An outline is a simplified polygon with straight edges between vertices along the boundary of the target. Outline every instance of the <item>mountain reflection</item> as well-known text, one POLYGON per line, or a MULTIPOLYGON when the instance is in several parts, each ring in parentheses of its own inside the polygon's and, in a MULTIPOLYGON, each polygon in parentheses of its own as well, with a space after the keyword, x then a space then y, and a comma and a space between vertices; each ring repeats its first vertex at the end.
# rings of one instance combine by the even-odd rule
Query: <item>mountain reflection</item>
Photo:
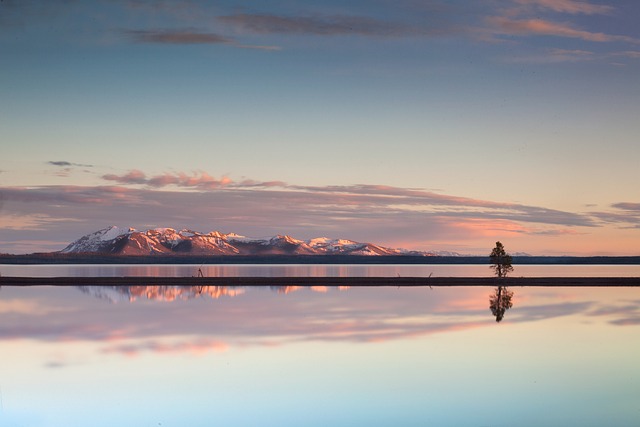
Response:
POLYGON ((95 297, 113 302, 127 301, 132 302, 141 299, 169 302, 179 300, 185 300, 203 297, 209 297, 215 299, 225 296, 233 297, 244 293, 245 289, 241 287, 213 286, 77 286, 78 289, 85 293, 95 297))
POLYGON ((500 322, 503 318, 505 314, 506 310, 510 309, 513 305, 512 300, 513 295, 513 291, 508 290, 507 286, 499 286, 494 289, 494 293, 490 295, 489 299, 491 312, 496 318, 496 322, 500 322))
MULTIPOLYGON (((237 286, 76 286, 81 291, 97 298, 115 302, 127 301, 132 302, 142 299, 167 302, 205 297, 216 299, 223 297, 234 297, 245 293, 246 288, 237 286)), ((331 288, 335 288, 339 290, 345 290, 350 288, 343 286, 338 287, 318 286, 307 287, 299 286, 271 286, 268 288, 279 294, 286 294, 303 289, 309 289, 314 292, 318 292, 322 293, 326 292, 331 288)))

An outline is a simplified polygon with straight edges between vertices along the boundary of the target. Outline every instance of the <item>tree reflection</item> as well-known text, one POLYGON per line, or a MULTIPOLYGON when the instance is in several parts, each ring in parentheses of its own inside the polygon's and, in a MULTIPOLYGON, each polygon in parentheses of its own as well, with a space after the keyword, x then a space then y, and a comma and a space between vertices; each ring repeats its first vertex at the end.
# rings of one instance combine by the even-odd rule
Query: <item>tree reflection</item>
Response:
POLYGON ((490 308, 492 313, 496 318, 496 322, 500 322, 503 318, 506 311, 512 307, 513 303, 512 304, 513 291, 508 290, 507 286, 498 286, 490 296, 489 303, 490 301, 490 308))

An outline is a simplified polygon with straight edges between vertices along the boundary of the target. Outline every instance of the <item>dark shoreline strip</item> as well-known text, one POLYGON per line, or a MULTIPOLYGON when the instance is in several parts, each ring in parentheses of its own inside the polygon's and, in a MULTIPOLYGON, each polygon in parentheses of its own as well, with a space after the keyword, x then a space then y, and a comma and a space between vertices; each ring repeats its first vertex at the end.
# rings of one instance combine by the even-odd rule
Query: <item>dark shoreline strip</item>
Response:
POLYGON ((51 278, 37 277, 2 277, 0 279, 0 286, 161 286, 350 286, 354 287, 361 286, 499 286, 550 286, 567 287, 580 286, 585 287, 608 286, 619 287, 640 286, 640 277, 517 277, 502 279, 490 277, 336 277, 55 277, 51 278))

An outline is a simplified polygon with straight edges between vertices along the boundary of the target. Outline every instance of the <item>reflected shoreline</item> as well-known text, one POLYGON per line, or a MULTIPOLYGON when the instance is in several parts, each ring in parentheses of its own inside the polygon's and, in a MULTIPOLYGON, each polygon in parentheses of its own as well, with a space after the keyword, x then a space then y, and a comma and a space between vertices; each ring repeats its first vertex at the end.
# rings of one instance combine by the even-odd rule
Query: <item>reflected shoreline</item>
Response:
POLYGON ((15 277, 0 276, 0 286, 167 286, 323 286, 364 286, 368 287, 383 286, 520 286, 569 286, 586 287, 615 286, 619 287, 630 286, 640 286, 640 277, 511 277, 500 279, 492 277, 335 277, 144 277, 138 276, 122 277, 15 277))

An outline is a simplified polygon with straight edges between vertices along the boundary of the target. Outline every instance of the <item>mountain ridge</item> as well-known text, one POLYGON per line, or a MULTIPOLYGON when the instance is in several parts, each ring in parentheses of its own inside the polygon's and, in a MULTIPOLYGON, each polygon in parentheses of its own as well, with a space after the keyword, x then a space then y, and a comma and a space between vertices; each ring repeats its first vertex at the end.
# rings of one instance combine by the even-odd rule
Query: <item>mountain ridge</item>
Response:
POLYGON ((288 235, 280 235, 264 238, 253 238, 231 233, 224 234, 216 230, 206 233, 185 229, 178 231, 172 228, 157 228, 140 231, 133 228, 126 229, 115 226, 111 226, 86 235, 67 245, 60 253, 67 254, 97 254, 161 256, 166 255, 258 256, 263 255, 346 255, 369 256, 402 255, 411 256, 460 256, 457 252, 435 251, 416 251, 386 247, 371 243, 364 243, 346 239, 332 239, 325 237, 319 237, 306 240, 300 240, 288 235))

